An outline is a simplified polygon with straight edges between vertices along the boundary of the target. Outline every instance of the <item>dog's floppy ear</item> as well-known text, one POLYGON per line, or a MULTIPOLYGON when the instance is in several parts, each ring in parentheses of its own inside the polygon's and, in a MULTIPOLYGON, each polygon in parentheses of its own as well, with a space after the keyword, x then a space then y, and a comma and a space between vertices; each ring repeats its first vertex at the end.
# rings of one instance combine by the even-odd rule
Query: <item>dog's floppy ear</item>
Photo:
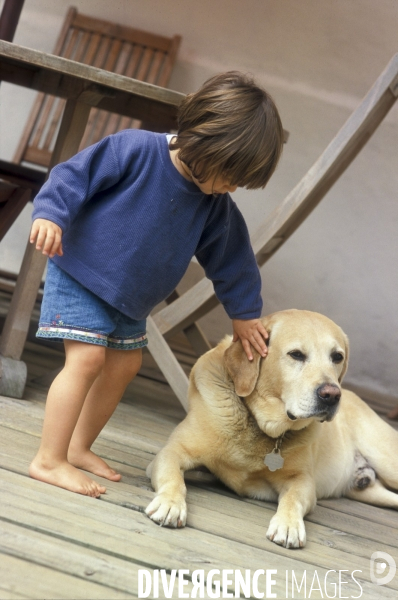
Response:
POLYGON ((348 367, 349 353, 349 341, 347 336, 343 331, 343 335, 345 344, 345 357, 343 365, 343 369, 339 377, 339 382, 340 384, 342 380, 346 373, 348 367))
POLYGON ((249 361, 240 340, 232 343, 224 353, 224 363, 226 368, 234 383, 236 393, 239 396, 245 397, 251 394, 257 382, 259 374, 260 362, 261 358, 260 354, 253 349, 253 360, 249 361))

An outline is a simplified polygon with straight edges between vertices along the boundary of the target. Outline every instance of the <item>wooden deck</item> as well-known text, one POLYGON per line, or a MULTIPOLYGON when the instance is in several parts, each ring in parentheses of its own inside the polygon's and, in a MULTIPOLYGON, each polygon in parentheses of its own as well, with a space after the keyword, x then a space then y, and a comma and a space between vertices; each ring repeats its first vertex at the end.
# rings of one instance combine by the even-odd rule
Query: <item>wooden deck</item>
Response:
MULTIPOLYGON (((84 497, 30 479, 27 474, 29 464, 39 444, 46 392, 56 369, 61 367, 63 360, 62 352, 29 341, 22 359, 28 364, 29 379, 24 400, 0 397, 0 599, 102 599, 137 598, 139 571, 165 570, 166 584, 172 585, 175 570, 189 570, 182 595, 176 580, 173 593, 166 596, 160 579, 158 597, 188 597, 194 587, 189 576, 197 569, 205 578, 212 569, 227 570, 229 597, 234 597, 234 572, 249 570, 252 578, 260 570, 278 570, 269 575, 275 582, 270 589, 275 596, 266 594, 266 575, 258 573, 258 591, 266 597, 287 598, 360 598, 372 600, 398 597, 398 576, 386 586, 375 586, 370 579, 370 557, 374 551, 385 551, 397 561, 398 513, 391 510, 380 509, 344 499, 322 501, 306 520, 308 541, 305 550, 287 550, 270 543, 264 536, 276 505, 237 497, 206 473, 197 472, 188 475, 188 525, 183 531, 157 527, 143 512, 153 495, 144 469, 185 414, 147 353, 142 372, 130 386, 121 404, 93 448, 124 476, 119 483, 107 482, 107 493, 98 500, 84 497)), ((188 371, 194 359, 180 339, 175 344, 188 371)), ((223 597, 222 592, 217 596, 217 582, 221 576, 213 577, 213 586, 201 596, 198 588, 196 597, 223 597)), ((261 597, 252 586, 250 598, 261 597)), ((383 405, 378 407, 382 414, 390 407, 383 405)), ((149 598, 157 597, 152 589, 149 598)))

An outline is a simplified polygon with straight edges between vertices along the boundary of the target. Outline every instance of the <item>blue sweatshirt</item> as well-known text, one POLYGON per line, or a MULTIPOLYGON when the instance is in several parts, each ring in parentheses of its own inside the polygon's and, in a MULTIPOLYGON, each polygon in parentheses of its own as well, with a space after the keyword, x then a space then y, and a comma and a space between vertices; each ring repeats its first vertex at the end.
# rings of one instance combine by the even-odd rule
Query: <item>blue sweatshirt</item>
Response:
POLYGON ((260 276, 244 220, 236 205, 228 194, 216 196, 203 194, 195 184, 185 179, 172 164, 166 135, 138 130, 126 130, 105 138, 52 169, 50 177, 34 200, 33 218, 48 219, 60 226, 63 232, 63 257, 54 256, 54 262, 92 292, 123 313, 137 320, 145 318, 157 304, 169 296, 181 279, 194 255, 212 281, 217 296, 230 318, 247 319, 260 317, 262 307, 260 276))

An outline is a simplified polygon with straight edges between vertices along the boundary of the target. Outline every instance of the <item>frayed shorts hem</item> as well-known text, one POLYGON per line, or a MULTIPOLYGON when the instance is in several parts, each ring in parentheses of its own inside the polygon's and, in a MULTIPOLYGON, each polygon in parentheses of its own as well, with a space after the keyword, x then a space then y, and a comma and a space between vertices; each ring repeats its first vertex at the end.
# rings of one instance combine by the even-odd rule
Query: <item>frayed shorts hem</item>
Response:
POLYGON ((112 336, 97 332, 72 329, 65 327, 43 326, 39 326, 36 336, 38 338, 47 339, 52 341, 61 342, 66 339, 103 346, 108 348, 124 350, 130 350, 142 348, 148 345, 147 334, 143 333, 129 339, 112 337, 112 336))

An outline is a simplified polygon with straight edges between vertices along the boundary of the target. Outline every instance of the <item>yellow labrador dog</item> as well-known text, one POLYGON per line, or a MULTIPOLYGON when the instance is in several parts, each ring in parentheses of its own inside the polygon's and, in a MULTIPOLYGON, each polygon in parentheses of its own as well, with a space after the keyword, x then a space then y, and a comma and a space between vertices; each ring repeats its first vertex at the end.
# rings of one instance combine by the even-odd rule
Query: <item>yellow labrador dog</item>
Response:
POLYGON ((158 524, 173 527, 183 527, 187 520, 186 491, 183 472, 203 465, 239 495, 278 502, 278 508, 269 525, 267 537, 274 542, 289 548, 304 547, 306 539, 303 517, 313 509, 318 499, 343 496, 380 506, 398 508, 398 495, 389 489, 398 490, 398 433, 382 420, 354 393, 341 389, 341 381, 346 370, 348 358, 348 340, 342 330, 331 320, 317 313, 295 310, 287 310, 264 317, 263 322, 269 334, 269 351, 266 359, 256 356, 251 363, 247 359, 240 342, 232 343, 230 336, 198 360, 191 373, 189 393, 190 410, 147 470, 157 494, 146 510, 147 515, 158 524))

